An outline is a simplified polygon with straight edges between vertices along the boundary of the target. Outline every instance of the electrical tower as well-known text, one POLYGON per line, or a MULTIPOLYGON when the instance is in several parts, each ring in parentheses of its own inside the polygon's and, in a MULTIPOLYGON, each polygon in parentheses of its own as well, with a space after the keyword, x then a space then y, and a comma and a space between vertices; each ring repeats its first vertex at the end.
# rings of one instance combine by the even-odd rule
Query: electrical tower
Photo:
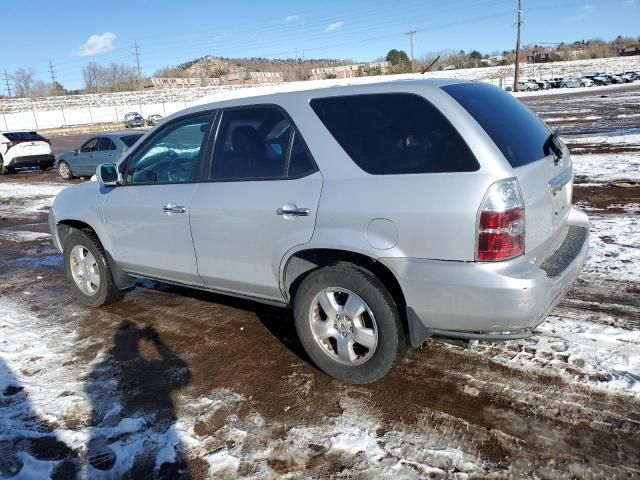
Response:
POLYGON ((55 66, 52 63, 51 59, 50 59, 48 67, 50 74, 51 80, 53 86, 56 82, 56 75, 54 70, 55 66))
POLYGON ((6 70, 5 68, 4 75, 6 86, 7 92, 9 97, 11 97, 12 96, 11 89, 9 81, 9 76, 6 70))
POLYGON ((416 32, 416 30, 413 30, 406 33, 410 38, 410 43, 411 63, 411 69, 412 73, 415 73, 414 51, 414 35, 416 32))
POLYGON ((516 43, 515 66, 515 70, 513 90, 514 92, 518 92, 519 73, 520 61, 520 38, 521 24, 523 23, 522 16, 522 0, 518 0, 517 25, 517 38, 516 43))
POLYGON ((141 83, 142 81, 141 69, 140 64, 140 58, 139 47, 136 40, 134 44, 134 52, 136 60, 137 70, 137 76, 138 88, 140 89, 142 85, 141 83))

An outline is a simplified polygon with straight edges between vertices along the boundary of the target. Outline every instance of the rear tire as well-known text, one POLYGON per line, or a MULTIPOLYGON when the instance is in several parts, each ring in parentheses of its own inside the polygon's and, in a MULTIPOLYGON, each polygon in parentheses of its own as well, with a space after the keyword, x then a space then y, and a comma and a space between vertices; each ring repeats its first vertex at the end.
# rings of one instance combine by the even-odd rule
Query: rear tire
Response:
POLYGON ((2 175, 6 175, 12 173, 13 173, 13 169, 12 169, 9 167, 4 165, 4 162, 2 157, 0 155, 0 176, 2 175))
POLYGON ((63 161, 59 161, 58 166, 58 173, 60 177, 66 180, 70 180, 74 177, 71 169, 67 162, 63 161))
POLYGON ((65 240, 63 250, 63 258, 65 275, 77 299, 86 305, 96 307, 114 303, 123 298, 124 294, 116 285, 104 250, 96 235, 88 230, 73 230, 65 240))
POLYGON ((379 278, 369 271, 349 263, 338 263, 313 271, 303 280, 295 295, 294 304, 295 325, 300 340, 308 355, 318 368, 337 379, 358 384, 371 383, 385 376, 397 360, 403 357, 407 349, 406 335, 397 306, 391 294, 379 278))

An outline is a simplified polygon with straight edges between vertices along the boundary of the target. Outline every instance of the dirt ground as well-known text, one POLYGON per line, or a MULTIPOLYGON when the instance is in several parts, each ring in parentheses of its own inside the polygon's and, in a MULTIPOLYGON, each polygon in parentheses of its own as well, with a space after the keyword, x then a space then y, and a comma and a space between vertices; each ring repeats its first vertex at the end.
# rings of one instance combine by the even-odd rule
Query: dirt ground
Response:
MULTIPOLYGON (((368 386, 351 386, 331 379, 311 365, 296 338, 290 311, 143 280, 120 303, 96 310, 83 307, 73 298, 63 276, 60 257, 46 238, 17 243, 0 238, 0 300, 36 322, 52 323, 74 338, 67 365, 86 385, 116 378, 115 394, 123 406, 123 415, 142 415, 151 425, 171 424, 190 417, 193 437, 203 440, 199 446, 184 445, 180 455, 157 478, 210 478, 215 458, 237 458, 236 469, 224 466, 214 476, 349 478, 373 478, 383 471, 386 478, 465 478, 635 478, 640 476, 640 396, 592 386, 603 379, 563 351, 539 349, 535 341, 477 344, 468 350, 433 340, 414 350, 383 380, 368 386), (365 451, 338 449, 322 435, 327 424, 340 431, 358 427, 382 453, 376 461, 389 469, 373 465, 365 451), (214 392, 232 392, 235 400, 221 401, 218 408, 198 408, 201 398, 214 398, 214 392), (465 466, 467 455, 476 467, 465 466)), ((525 101, 543 117, 579 118, 554 122, 565 134, 606 134, 621 130, 637 134, 639 118, 619 116, 638 112, 638 104, 625 100, 626 90, 609 99, 593 96, 534 97, 525 101), (588 120, 567 110, 595 110, 599 119, 588 120)), ((640 285, 634 281, 581 278, 555 312, 559 315, 587 314, 590 321, 635 330, 640 329, 640 285)), ((627 181, 575 185, 574 201, 608 215, 624 212, 624 205, 640 203, 640 184, 627 181)), ((60 442, 0 443, 5 459, 4 473, 10 471, 8 457, 23 449, 40 458, 66 459, 51 473, 56 478, 73 478, 86 449, 61 446, 60 442)), ((85 393, 72 389, 64 395, 90 395, 93 410, 72 411, 42 424, 45 431, 93 428, 104 420, 97 405, 106 400, 85 386, 85 393)), ((47 232, 46 208, 27 217, 0 217, 0 231, 47 232)), ((0 182, 62 184, 54 171, 26 173, 0 178, 0 182)), ((88 135, 52 136, 54 154, 77 147, 88 135)), ((640 151, 640 145, 605 146, 581 143, 578 147, 589 153, 640 151)), ((109 453, 89 458, 94 468, 114 463, 109 453)), ((135 461, 129 475, 144 471, 144 459, 135 461)), ((5 391, 0 402, 22 395, 23 391, 5 391)), ((37 377, 37 359, 32 370, 19 372, 24 378, 37 377)))

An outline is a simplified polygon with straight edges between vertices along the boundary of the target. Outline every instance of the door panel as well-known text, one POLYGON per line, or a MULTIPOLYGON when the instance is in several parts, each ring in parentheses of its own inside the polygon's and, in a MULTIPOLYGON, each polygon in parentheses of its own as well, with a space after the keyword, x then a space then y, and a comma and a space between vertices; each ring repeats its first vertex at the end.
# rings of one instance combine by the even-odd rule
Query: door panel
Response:
POLYGON ((130 272, 198 286, 202 285, 197 270, 195 254, 189 224, 189 209, 199 178, 201 152, 207 143, 212 117, 210 112, 175 119, 159 130, 126 159, 124 178, 125 185, 113 188, 107 193, 103 208, 104 221, 113 246, 112 256, 124 269, 130 272))
POLYGON ((303 178, 291 180, 224 182, 203 183, 197 187, 191 209, 191 227, 198 265, 198 271, 203 282, 209 287, 248 295, 281 300, 283 296, 279 288, 279 271, 280 263, 286 252, 293 247, 308 242, 313 234, 322 181, 321 173, 317 172, 303 178), (277 211, 287 205, 309 209, 308 216, 278 215, 277 211))
POLYGON ((128 271, 136 273, 190 284, 201 285, 197 272, 196 262, 189 227, 189 206, 197 184, 144 185, 122 186, 114 188, 107 194, 103 209, 105 225, 113 247, 112 255, 118 264, 128 271), (186 208, 184 213, 170 213, 163 209, 168 205, 186 208))

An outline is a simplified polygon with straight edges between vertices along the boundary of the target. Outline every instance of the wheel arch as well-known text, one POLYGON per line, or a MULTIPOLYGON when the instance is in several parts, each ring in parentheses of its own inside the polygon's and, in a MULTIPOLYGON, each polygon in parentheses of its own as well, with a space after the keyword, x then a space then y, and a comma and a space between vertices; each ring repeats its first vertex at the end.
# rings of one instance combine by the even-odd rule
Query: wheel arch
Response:
POLYGON ((317 269, 340 262, 347 262, 369 270, 381 280, 393 296, 401 313, 405 310, 406 303, 403 291, 394 273, 386 266, 372 257, 363 253, 347 250, 331 248, 307 248, 295 252, 288 257, 284 263, 282 274, 282 281, 285 297, 289 302, 293 299, 300 284, 308 274, 317 269))
POLYGON ((74 230, 87 231, 96 236, 104 251, 108 261, 116 286, 121 290, 125 290, 131 288, 135 283, 135 279, 124 271, 113 258, 100 235, 98 231, 88 223, 80 220, 70 219, 65 219, 56 223, 56 234, 62 251, 66 239, 74 230))

